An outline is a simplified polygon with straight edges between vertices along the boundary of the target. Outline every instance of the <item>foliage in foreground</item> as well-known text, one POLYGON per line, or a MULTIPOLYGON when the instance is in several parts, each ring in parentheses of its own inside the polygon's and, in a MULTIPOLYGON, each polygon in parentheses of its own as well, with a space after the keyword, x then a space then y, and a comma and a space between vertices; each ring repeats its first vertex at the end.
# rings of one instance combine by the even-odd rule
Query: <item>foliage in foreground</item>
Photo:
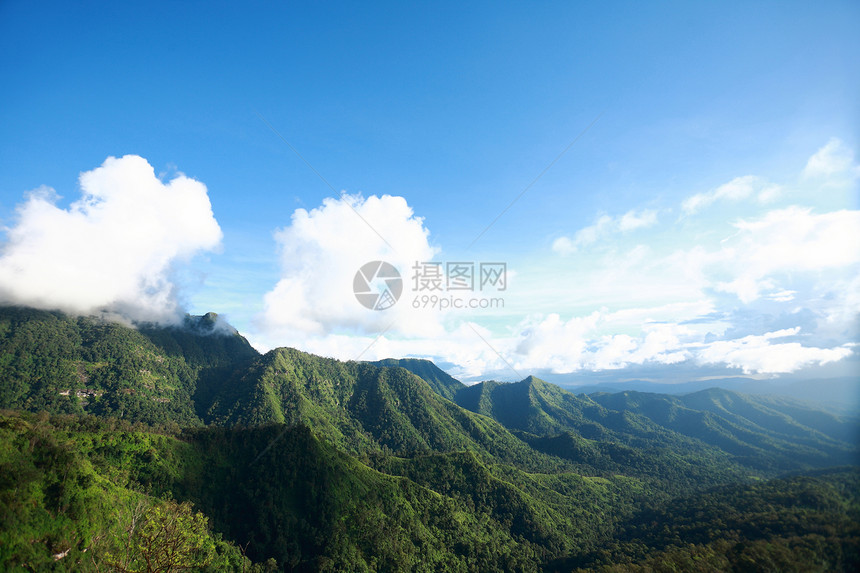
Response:
POLYGON ((0 571, 132 571, 136 572, 177 571, 183 566, 206 571, 250 571, 251 564, 238 547, 222 540, 219 534, 211 532, 206 518, 187 503, 178 503, 168 496, 158 497, 147 494, 141 483, 132 477, 170 438, 159 434, 134 431, 128 426, 120 429, 93 419, 61 418, 52 420, 46 415, 19 415, 5 411, 0 416, 0 571))
POLYGON ((202 429, 171 435, 90 417, 36 415, 5 412, 0 420, 0 569, 12 571, 354 571, 569 571, 573 569, 608 571, 730 570, 850 570, 858 565, 860 472, 851 468, 744 485, 721 486, 673 500, 658 497, 650 484, 630 478, 588 478, 573 473, 535 474, 491 462, 469 452, 400 458, 380 453, 362 462, 321 440, 305 427, 270 426, 244 429, 202 429), (660 500, 641 510, 647 499, 660 500))

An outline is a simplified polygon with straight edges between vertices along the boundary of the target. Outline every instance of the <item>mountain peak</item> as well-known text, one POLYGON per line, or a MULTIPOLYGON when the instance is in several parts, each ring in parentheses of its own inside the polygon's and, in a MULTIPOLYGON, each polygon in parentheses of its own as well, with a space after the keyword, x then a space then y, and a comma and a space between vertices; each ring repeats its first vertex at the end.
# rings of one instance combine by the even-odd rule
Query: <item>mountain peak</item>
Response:
POLYGON ((448 374, 430 360, 417 358, 387 358, 382 360, 367 363, 375 366, 393 368, 399 367, 408 370, 428 383, 432 389, 442 396, 453 401, 456 394, 465 387, 463 383, 448 374))
POLYGON ((528 384, 546 383, 544 381, 532 375, 529 375, 521 381, 521 383, 528 384))
POLYGON ((210 334, 233 335, 239 332, 223 318, 216 313, 211 311, 201 315, 195 315, 187 314, 184 319, 182 326, 186 329, 198 334, 210 334))

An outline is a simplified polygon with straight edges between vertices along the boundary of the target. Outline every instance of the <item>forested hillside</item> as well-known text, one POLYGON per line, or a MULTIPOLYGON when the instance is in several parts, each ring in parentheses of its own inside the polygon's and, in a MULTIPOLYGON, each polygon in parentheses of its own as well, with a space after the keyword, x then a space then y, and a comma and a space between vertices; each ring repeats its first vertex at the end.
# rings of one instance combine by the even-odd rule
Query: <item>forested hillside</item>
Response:
POLYGON ((789 400, 710 390, 684 396, 637 393, 575 395, 531 376, 513 385, 490 382, 466 387, 427 361, 340 362, 285 348, 260 355, 212 313, 172 327, 121 324, 21 308, 2 308, 0 318, 0 570, 146 571, 144 563, 160 549, 154 532, 168 530, 184 549, 185 564, 203 570, 268 570, 299 571, 458 571, 685 570, 693 563, 704 570, 810 570, 853 570, 858 564, 857 422, 789 400))
POLYGON ((216 328, 215 315, 187 318, 184 324, 166 328, 148 325, 132 328, 115 322, 18 307, 0 307, 0 407, 57 413, 90 414, 113 417, 150 424, 202 425, 198 404, 205 404, 221 382, 235 370, 245 368, 258 354, 239 334, 216 328))
POLYGON ((453 399, 456 394, 466 386, 448 374, 437 366, 432 362, 428 360, 410 358, 398 359, 389 358, 369 363, 376 366, 383 367, 401 367, 417 375, 428 383, 437 393, 446 398, 453 399))

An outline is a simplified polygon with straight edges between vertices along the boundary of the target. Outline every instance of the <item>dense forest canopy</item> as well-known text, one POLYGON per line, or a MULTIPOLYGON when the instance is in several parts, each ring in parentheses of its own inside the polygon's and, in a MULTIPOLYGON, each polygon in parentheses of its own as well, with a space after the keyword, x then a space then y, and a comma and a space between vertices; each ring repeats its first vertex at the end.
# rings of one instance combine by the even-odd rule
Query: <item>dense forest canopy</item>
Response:
POLYGON ((282 347, 262 355, 212 314, 169 327, 123 324, 19 307, 2 307, 0 321, 0 569, 14 571, 297 571, 611 571, 708 570, 851 571, 860 567, 860 473, 858 469, 858 419, 788 399, 711 389, 681 396, 636 392, 575 394, 533 377, 509 384, 486 382, 467 387, 427 361, 391 359, 372 363, 337 361, 282 347))

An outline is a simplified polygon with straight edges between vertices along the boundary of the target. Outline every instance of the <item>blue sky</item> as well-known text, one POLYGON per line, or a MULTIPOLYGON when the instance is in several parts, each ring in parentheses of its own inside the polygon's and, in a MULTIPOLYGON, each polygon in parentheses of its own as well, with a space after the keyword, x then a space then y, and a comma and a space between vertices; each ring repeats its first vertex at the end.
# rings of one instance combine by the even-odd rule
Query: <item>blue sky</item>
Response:
POLYGON ((860 6, 853 2, 633 3, 382 3, 114 4, 5 1, 0 6, 0 126, 0 219, 6 229, 0 263, 0 299, 81 313, 108 312, 134 319, 168 320, 178 312, 218 311, 262 349, 285 345, 345 359, 409 355, 431 357, 463 379, 515 379, 530 373, 572 380, 595 372, 668 379, 742 374, 759 377, 856 375, 860 279, 857 160, 860 6), (505 291, 418 291, 413 284, 415 262, 507 264, 505 291), (366 310, 352 294, 355 272, 370 260, 389 260, 403 275, 403 294, 390 310, 366 310), (440 298, 489 305, 493 308, 439 309, 440 298))

